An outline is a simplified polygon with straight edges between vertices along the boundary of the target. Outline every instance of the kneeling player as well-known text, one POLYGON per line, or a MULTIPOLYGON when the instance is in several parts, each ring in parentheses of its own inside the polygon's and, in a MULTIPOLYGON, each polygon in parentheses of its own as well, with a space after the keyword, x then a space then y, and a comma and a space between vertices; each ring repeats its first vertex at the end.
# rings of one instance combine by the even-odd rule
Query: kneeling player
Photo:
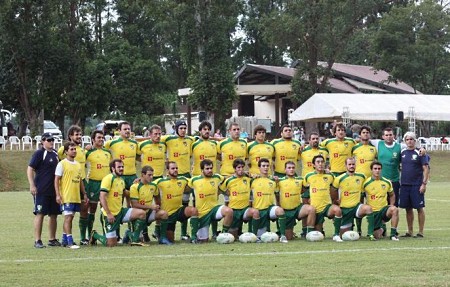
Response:
POLYGON ((340 235, 340 229, 342 218, 342 213, 339 206, 331 202, 330 188, 334 178, 332 174, 325 173, 325 158, 321 155, 314 156, 312 161, 315 171, 311 172, 306 175, 303 183, 304 191, 309 191, 310 195, 311 205, 315 208, 316 212, 315 229, 319 231, 323 232, 323 225, 325 218, 334 219, 334 230, 333 241, 342 242, 340 235))
POLYGON ((258 161, 259 173, 257 177, 251 180, 251 195, 253 207, 259 211, 260 217, 260 221, 257 233, 258 238, 265 232, 270 230, 270 221, 278 220, 280 234, 280 242, 287 243, 288 241, 286 237, 286 218, 284 210, 280 207, 274 204, 275 194, 277 190, 277 183, 273 178, 269 177, 270 162, 267 158, 263 158, 258 161))
POLYGON ((227 206, 218 204, 219 187, 223 180, 221 175, 213 173, 213 161, 206 159, 200 162, 201 175, 191 178, 188 183, 189 187, 192 188, 197 209, 199 214, 198 225, 197 238, 199 242, 206 242, 209 238, 209 227, 212 222, 216 222, 223 219, 223 227, 222 232, 228 232, 229 229, 233 221, 233 210, 227 206))
POLYGON ((395 196, 392 184, 389 180, 381 176, 382 163, 376 162, 372 162, 370 167, 372 172, 372 177, 368 178, 364 183, 364 190, 367 204, 372 207, 374 218, 374 235, 376 239, 381 238, 384 231, 382 227, 385 222, 391 221, 390 239, 394 241, 398 241, 397 233, 397 229, 399 218, 399 213, 398 209, 395 205, 395 196), (389 205, 387 205, 387 197, 389 194, 389 205))
POLYGON ((260 219, 259 210, 250 207, 250 179, 244 172, 245 162, 241 159, 235 159, 233 162, 233 167, 235 170, 234 174, 223 182, 220 188, 225 194, 225 202, 227 206, 233 209, 233 222, 229 231, 237 239, 239 235, 239 230, 241 230, 243 222, 247 222, 252 219, 252 232, 256 235, 260 219))
POLYGON ((129 202, 129 193, 125 188, 125 182, 122 178, 124 167, 123 161, 119 159, 114 159, 110 164, 111 173, 102 179, 100 193, 100 202, 102 206, 102 224, 104 224, 105 234, 104 236, 100 235, 93 229, 90 240, 90 245, 94 244, 97 239, 105 246, 112 247, 117 245, 118 229, 122 223, 132 222, 135 228, 134 231, 129 235, 133 245, 143 245, 139 240, 140 233, 144 228, 146 224, 145 219, 146 214, 144 210, 136 208, 123 208, 122 205, 123 197, 129 202))

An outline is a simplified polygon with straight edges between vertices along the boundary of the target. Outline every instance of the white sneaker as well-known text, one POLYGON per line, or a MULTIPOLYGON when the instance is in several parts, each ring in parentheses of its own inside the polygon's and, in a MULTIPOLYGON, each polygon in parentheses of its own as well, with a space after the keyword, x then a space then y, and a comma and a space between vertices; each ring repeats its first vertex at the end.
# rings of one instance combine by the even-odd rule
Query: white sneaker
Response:
POLYGON ((283 235, 281 236, 279 241, 282 243, 288 243, 288 241, 286 237, 286 236, 283 235))
POLYGON ((339 242, 343 242, 343 241, 340 237, 339 235, 334 235, 332 239, 334 240, 332 241, 339 242))
POLYGON ((395 236, 391 236, 391 240, 394 241, 399 241, 399 238, 398 237, 394 235, 395 236))
POLYGON ((68 245, 67 247, 71 249, 79 249, 80 247, 80 246, 73 244, 75 245, 68 245))

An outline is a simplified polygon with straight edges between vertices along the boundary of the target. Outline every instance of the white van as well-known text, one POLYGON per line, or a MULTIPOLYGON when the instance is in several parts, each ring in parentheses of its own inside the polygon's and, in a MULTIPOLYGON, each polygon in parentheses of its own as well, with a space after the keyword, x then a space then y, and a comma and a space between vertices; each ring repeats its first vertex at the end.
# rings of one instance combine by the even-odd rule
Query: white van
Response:
MULTIPOLYGON (((55 136, 62 138, 64 138, 64 137, 61 131, 57 125, 53 122, 49 120, 44 120, 43 126, 44 130, 44 133, 50 132, 51 133, 55 136)), ((26 133, 26 135, 30 135, 30 131, 29 126, 27 126, 26 133)))

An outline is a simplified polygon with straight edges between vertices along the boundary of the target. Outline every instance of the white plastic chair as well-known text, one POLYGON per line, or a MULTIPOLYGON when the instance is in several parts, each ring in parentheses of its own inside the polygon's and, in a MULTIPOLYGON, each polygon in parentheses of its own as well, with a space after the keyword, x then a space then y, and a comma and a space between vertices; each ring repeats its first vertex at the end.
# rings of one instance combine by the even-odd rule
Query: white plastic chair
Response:
POLYGON ((10 150, 12 150, 14 145, 17 145, 17 149, 20 150, 20 139, 16 136, 10 136, 8 139, 8 140, 10 144, 10 150))
POLYGON ((105 142, 111 140, 112 138, 113 137, 109 135, 105 135, 104 138, 104 140, 105 142))
POLYGON ((25 150, 25 147, 26 145, 30 147, 31 150, 33 147, 33 141, 31 137, 29 136, 24 136, 21 138, 22 144, 22 150, 25 150))
POLYGON ((54 137, 54 147, 56 150, 60 147, 62 146, 62 138, 55 136, 54 137))
POLYGON ((0 136, 0 144, 2 149, 5 150, 6 142, 6 140, 4 136, 0 136))
POLYGON ((36 142, 36 150, 40 148, 39 147, 41 143, 42 137, 40 136, 36 136, 32 139, 36 142))
POLYGON ((86 143, 88 145, 91 144, 91 140, 90 136, 82 136, 82 148, 86 147, 85 146, 86 143))

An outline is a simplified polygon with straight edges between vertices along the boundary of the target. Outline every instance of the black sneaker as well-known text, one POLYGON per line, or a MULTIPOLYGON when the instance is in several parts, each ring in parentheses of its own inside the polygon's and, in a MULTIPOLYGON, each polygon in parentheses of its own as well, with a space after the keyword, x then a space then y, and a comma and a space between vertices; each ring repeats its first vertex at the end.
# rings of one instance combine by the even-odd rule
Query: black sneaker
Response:
POLYGON ((143 236, 143 240, 145 243, 149 243, 151 241, 149 236, 148 233, 143 233, 142 236, 143 236))
POLYGON ((80 241, 80 245, 89 245, 89 241, 90 240, 84 239, 80 241))
POLYGON ((52 239, 54 240, 49 240, 48 242, 48 246, 51 247, 60 247, 61 245, 61 243, 56 239, 52 239))
POLYGON ((42 240, 39 240, 35 241, 34 247, 37 248, 43 248, 47 247, 43 245, 42 240))

